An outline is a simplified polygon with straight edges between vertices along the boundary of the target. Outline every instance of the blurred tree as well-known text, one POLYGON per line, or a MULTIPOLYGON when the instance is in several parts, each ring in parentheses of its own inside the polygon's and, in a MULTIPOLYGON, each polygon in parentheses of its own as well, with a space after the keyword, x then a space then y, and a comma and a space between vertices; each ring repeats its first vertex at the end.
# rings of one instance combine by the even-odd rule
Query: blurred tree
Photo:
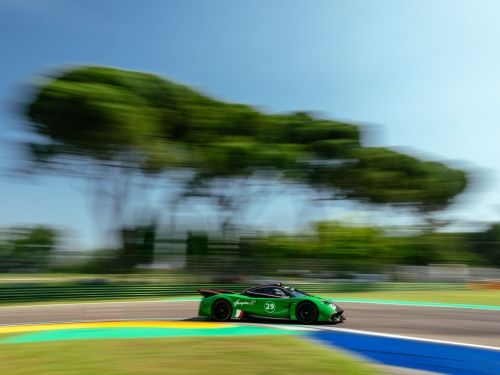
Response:
POLYGON ((44 271, 48 268, 51 254, 55 249, 57 242, 57 232, 51 228, 43 226, 36 226, 34 227, 20 227, 8 228, 1 231, 0 236, 0 249, 1 259, 0 270, 5 271, 31 272, 36 271, 44 271))
POLYGON ((187 259, 186 269, 190 272, 199 273, 203 270, 204 262, 205 257, 209 255, 209 239, 207 234, 203 232, 198 233, 194 233, 189 230, 188 235, 186 242, 187 245, 186 250, 186 261, 187 259))
POLYGON ((311 171, 310 180, 312 184, 340 189, 342 197, 350 199, 355 199, 365 202, 379 204, 388 204, 413 207, 422 213, 428 213, 446 208, 453 198, 464 190, 467 184, 466 172, 451 168, 442 163, 425 161, 385 148, 359 148, 354 152, 353 159, 341 164, 315 167, 311 171))
POLYGON ((471 265, 477 265, 489 258, 474 253, 467 233, 456 233, 424 232, 402 235, 393 235, 383 228, 370 226, 351 225, 335 221, 325 221, 316 224, 312 233, 284 234, 275 234, 242 241, 245 245, 245 259, 273 272, 282 259, 286 259, 286 263, 292 263, 296 260, 303 260, 302 269, 322 268, 326 265, 328 270, 345 271, 378 272, 383 271, 385 266, 392 265, 466 264, 471 265))
MULTIPOLYGON (((181 197, 208 197, 218 204, 225 215, 221 225, 229 228, 233 215, 241 210, 242 205, 248 202, 248 184, 255 175, 263 174, 270 180, 286 179, 328 191, 333 199, 357 199, 368 203, 406 205, 426 213, 443 208, 466 187, 466 174, 440 163, 423 161, 388 149, 361 147, 360 130, 356 125, 316 118, 305 112, 276 115, 267 114, 245 105, 226 103, 199 93, 189 88, 151 74, 96 66, 73 67, 49 77, 36 87, 25 108, 31 130, 38 136, 28 144, 30 158, 37 171, 54 171, 83 178, 89 182, 98 217, 104 217, 103 209, 110 209, 109 219, 118 234, 131 223, 126 223, 127 203, 131 203, 131 188, 139 186, 143 197, 145 187, 152 181, 158 182, 156 187, 165 185, 162 172, 179 168, 191 170, 193 176, 185 185, 181 197)), ((137 236, 123 235, 125 253, 134 253, 128 239, 135 243, 137 236)), ((138 227, 146 224, 156 229, 157 213, 151 213, 138 227)), ((145 255, 133 259, 144 259, 151 259, 145 255)))
POLYGON ((473 233, 469 235, 469 241, 471 241, 471 247, 474 252, 485 260, 485 264, 498 267, 500 264, 500 223, 496 223, 492 225, 484 232, 473 233))
MULTIPOLYGON (((165 136, 163 126, 167 125, 172 134, 179 135, 183 133, 182 123, 174 110, 177 102, 184 103, 182 97, 190 95, 189 90, 149 74, 99 67, 83 67, 69 70, 48 78, 41 86, 37 87, 33 97, 25 109, 33 131, 41 137, 28 145, 30 158, 36 171, 50 171, 83 178, 88 185, 86 190, 92 198, 97 218, 105 229, 113 228, 113 232, 117 234, 126 226, 127 205, 134 187, 138 186, 143 192, 147 183, 167 168, 182 165, 186 154, 182 145, 165 136)), ((137 248, 136 236, 123 235, 123 249, 137 248), (126 243, 129 239, 134 243, 126 243)), ((155 227, 155 214, 146 219, 152 223, 151 228, 155 227)), ((148 240, 144 238, 144 243, 138 247, 146 248, 148 240)), ((151 260, 151 256, 138 256, 143 260, 151 260)))
MULTIPOLYGON (((160 172, 167 167, 178 165, 182 161, 183 153, 179 145, 162 136, 160 124, 167 118, 174 117, 168 107, 170 99, 169 93, 176 90, 175 85, 149 74, 125 71, 101 67, 87 67, 74 69, 51 78, 37 89, 36 95, 27 107, 27 115, 31 121, 32 129, 43 138, 29 144, 31 159, 39 167, 85 178, 94 183, 93 190, 101 197, 114 201, 112 221, 116 223, 121 217, 132 178, 138 173, 144 176, 160 172)), ((97 202, 96 207, 103 206, 97 202)))
POLYGON ((332 222, 321 222, 315 225, 314 232, 309 234, 298 234, 292 235, 276 234, 262 238, 254 243, 256 256, 267 258, 271 264, 274 258, 317 260, 321 266, 327 264, 330 269, 351 271, 360 270, 365 272, 379 270, 381 266, 398 262, 390 237, 385 234, 381 228, 365 226, 353 226, 334 221, 332 222))
MULTIPOLYGON (((211 197, 229 216, 238 210, 245 189, 213 189, 213 185, 219 186, 252 176, 257 171, 278 171, 293 176, 304 171, 303 160, 307 160, 317 150, 318 155, 343 155, 351 147, 359 147, 359 132, 355 126, 322 120, 316 120, 304 113, 275 116, 263 114, 248 106, 223 103, 185 87, 150 74, 92 66, 76 68, 53 75, 36 88, 34 97, 29 99, 26 112, 32 129, 41 138, 29 144, 30 156, 37 170, 50 170, 84 178, 92 184, 88 189, 92 194, 99 219, 107 216, 117 230, 126 225, 123 221, 133 179, 146 179, 170 168, 188 168, 196 172, 186 189, 189 195, 211 197), (113 202, 110 215, 104 214, 109 202, 113 202)), ((227 216, 224 225, 229 225, 227 216)))

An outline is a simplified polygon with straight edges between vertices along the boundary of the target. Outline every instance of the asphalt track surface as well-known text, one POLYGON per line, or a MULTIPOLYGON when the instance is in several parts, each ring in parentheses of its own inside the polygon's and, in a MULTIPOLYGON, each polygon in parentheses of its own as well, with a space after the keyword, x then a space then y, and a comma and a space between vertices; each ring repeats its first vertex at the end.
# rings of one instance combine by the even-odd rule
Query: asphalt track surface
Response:
MULTIPOLYGON (((345 323, 338 325, 323 324, 318 328, 327 330, 348 329, 410 336, 414 337, 457 342, 470 344, 500 347, 500 311, 477 310, 464 308, 429 307, 367 304, 357 303, 342 303, 347 319, 345 323)), ((0 324, 5 325, 79 321, 154 320, 190 320, 197 319, 198 301, 169 300, 165 301, 104 302, 0 307, 0 324)), ((285 322, 280 324, 294 324, 285 322)))

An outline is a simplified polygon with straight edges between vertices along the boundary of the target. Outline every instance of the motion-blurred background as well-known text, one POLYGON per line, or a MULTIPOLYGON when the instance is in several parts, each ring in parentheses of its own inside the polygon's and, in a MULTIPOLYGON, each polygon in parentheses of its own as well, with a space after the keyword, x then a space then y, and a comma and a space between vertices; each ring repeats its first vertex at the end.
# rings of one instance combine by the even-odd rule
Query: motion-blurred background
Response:
MULTIPOLYGON (((0 0, 0 374, 131 374, 218 374, 229 371, 244 375, 267 374, 416 374, 415 369, 450 374, 498 374, 500 363, 500 147, 500 64, 500 2, 492 0, 349 0, 144 0, 0 0), (314 305, 291 298, 281 300, 293 320, 303 310, 314 316, 321 304, 340 304, 347 322, 305 326, 296 322, 249 319, 241 305, 257 303, 213 299, 234 321, 221 323, 199 316, 200 289, 240 290, 275 280, 320 297, 314 305)), ((274 308, 265 315, 273 320, 276 316, 274 308)))
POLYGON ((322 1, 149 1, 145 3, 116 1, 4 0, 0 3, 0 28, 2 32, 0 174, 0 300, 9 301, 66 298, 105 298, 189 293, 205 284, 247 284, 274 279, 358 288, 391 281, 466 283, 496 288, 500 274, 500 217, 498 188, 499 50, 498 2, 483 1, 481 8, 472 2, 322 1), (67 285, 67 289, 36 289, 48 285, 67 285))

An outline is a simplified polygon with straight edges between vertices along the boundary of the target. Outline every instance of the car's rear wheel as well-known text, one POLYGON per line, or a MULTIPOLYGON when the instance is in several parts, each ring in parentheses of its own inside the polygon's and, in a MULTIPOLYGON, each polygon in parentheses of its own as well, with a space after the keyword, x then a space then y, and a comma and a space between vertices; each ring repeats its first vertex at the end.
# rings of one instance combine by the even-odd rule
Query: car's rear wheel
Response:
POLYGON ((218 300, 213 304, 212 309, 212 314, 211 316, 213 320, 222 322, 224 321, 228 321, 231 319, 232 313, 232 308, 229 302, 225 300, 218 300))
POLYGON ((318 309, 314 303, 306 301, 301 303, 297 307, 296 312, 296 316, 298 321, 303 324, 311 324, 316 322, 318 318, 319 314, 318 309))

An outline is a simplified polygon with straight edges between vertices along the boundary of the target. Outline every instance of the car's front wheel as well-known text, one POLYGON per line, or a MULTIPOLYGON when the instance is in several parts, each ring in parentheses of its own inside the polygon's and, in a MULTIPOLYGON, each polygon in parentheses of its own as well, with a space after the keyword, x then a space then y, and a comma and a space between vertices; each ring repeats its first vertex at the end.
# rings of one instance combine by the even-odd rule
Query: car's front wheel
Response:
POLYGON ((296 316, 298 321, 303 324, 311 324, 316 322, 319 316, 319 312, 317 306, 311 302, 307 301, 300 303, 297 307, 296 312, 296 316))
POLYGON ((232 313, 232 308, 229 302, 225 300, 218 300, 213 304, 212 308, 212 312, 211 316, 213 320, 222 322, 224 321, 228 321, 231 319, 232 313))

